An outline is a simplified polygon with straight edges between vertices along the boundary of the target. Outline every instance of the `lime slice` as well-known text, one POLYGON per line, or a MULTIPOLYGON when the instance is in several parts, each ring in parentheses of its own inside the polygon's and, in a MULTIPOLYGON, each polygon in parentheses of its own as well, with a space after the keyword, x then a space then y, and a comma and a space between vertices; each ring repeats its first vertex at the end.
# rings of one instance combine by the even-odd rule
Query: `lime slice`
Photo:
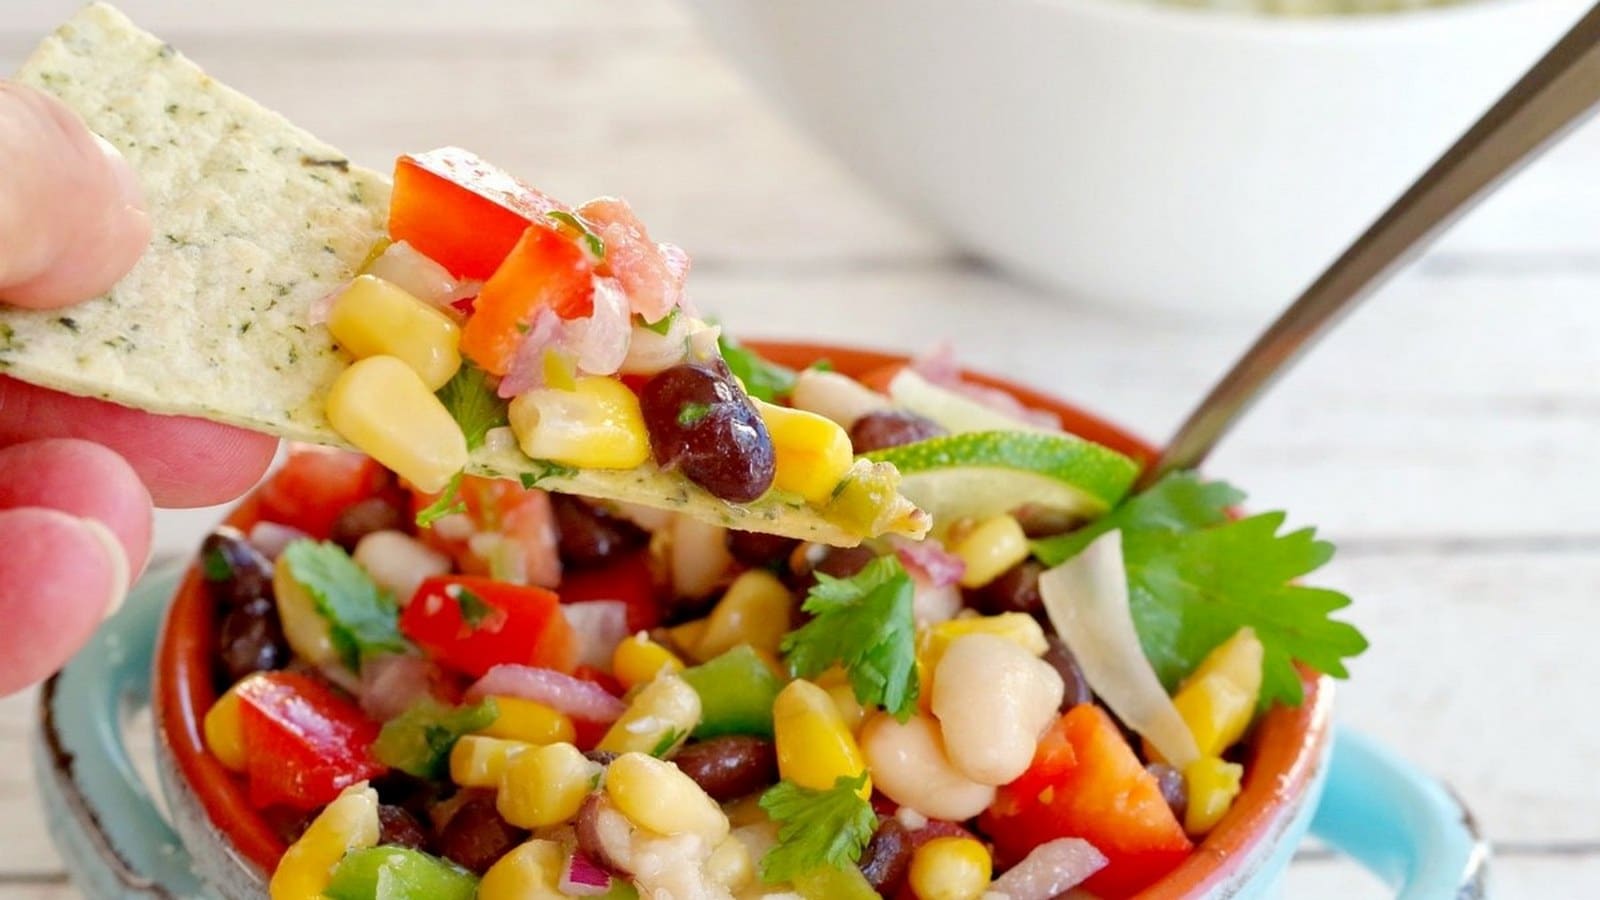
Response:
POLYGON ((952 433, 996 431, 1016 431, 1060 435, 1061 430, 1047 428, 1009 416, 965 395, 934 384, 908 367, 896 374, 889 386, 889 394, 895 405, 933 421, 952 433))
POLYGON ((941 523, 961 517, 988 517, 1030 504, 1060 510, 1075 516, 1094 517, 1103 513, 1128 493, 1140 469, 1135 461, 1103 446, 1070 435, 1007 431, 981 431, 944 436, 871 453, 866 458, 894 464, 902 473, 901 492, 941 523))

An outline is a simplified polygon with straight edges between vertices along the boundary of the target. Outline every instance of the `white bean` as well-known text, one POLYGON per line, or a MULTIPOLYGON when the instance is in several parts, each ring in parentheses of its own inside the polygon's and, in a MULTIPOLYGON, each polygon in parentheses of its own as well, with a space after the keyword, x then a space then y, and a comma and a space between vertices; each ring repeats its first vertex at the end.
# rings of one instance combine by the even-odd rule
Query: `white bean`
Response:
POLYGON ((385 530, 370 533, 359 541, 353 553, 354 560, 381 586, 391 591, 402 606, 407 605, 420 583, 429 577, 448 573, 452 567, 450 558, 400 531, 385 530))
POLYGON ((672 584, 677 596, 687 598, 700 598, 706 596, 723 583, 734 561, 726 545, 726 529, 685 516, 679 516, 672 522, 670 553, 672 584))
POLYGON ((934 673, 931 707, 939 721, 947 755, 958 770, 973 781, 993 785, 1007 784, 1028 769, 1040 736, 1055 717, 1064 693, 1064 683, 1054 668, 1005 638, 976 632, 958 638, 950 644, 934 673))
POLYGON ((946 755, 937 724, 927 716, 916 714, 902 724, 886 712, 871 717, 861 731, 860 744, 876 788, 900 805, 929 818, 961 821, 978 814, 992 803, 996 795, 996 787, 975 782, 957 770, 946 755))
POLYGON ((796 408, 821 415, 848 429, 861 417, 869 413, 891 408, 889 397, 871 390, 854 379, 839 373, 814 369, 806 369, 798 374, 791 396, 791 404, 796 408))

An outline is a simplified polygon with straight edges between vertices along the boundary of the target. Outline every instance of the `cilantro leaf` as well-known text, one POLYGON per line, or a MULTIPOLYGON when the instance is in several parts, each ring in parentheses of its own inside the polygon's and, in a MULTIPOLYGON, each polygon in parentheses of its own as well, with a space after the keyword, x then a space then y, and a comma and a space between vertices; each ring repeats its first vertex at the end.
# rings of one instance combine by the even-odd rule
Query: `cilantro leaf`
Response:
POLYGON ((650 755, 662 759, 686 734, 682 729, 671 728, 663 734, 654 747, 650 750, 650 755))
POLYGON ((488 619, 495 614, 498 610, 465 586, 457 584, 447 594, 454 598, 458 606, 463 621, 469 629, 476 630, 488 619))
POLYGON ((792 670, 800 677, 814 677, 837 662, 844 666, 860 703, 880 705, 904 722, 914 710, 919 688, 916 665, 912 581, 895 556, 891 554, 875 558, 856 575, 841 579, 817 572, 818 584, 812 588, 801 608, 815 617, 809 623, 783 637, 781 647, 792 670))
POLYGON ((870 804, 856 793, 867 781, 864 772, 854 778, 840 776, 832 788, 821 791, 800 786, 785 779, 761 795, 758 805, 779 824, 778 841, 761 859, 761 877, 768 883, 788 882, 807 872, 826 866, 843 869, 855 865, 877 828, 878 818, 870 804))
POLYGON ((443 492, 434 502, 418 511, 415 517, 415 523, 418 528, 429 528, 439 519, 445 516, 467 512, 465 501, 459 496, 464 472, 458 472, 453 476, 443 492))
POLYGON ((487 728, 498 718, 499 711, 492 697, 472 706, 449 708, 428 697, 395 718, 384 724, 373 746, 374 756, 384 764, 420 778, 436 779, 445 777, 450 752, 461 736, 487 728))
POLYGON ((1227 510, 1245 496, 1225 482, 1204 482, 1190 472, 1171 475, 1081 531, 1035 543, 1034 552, 1050 566, 1073 556, 1096 537, 1114 528, 1122 532, 1131 611, 1145 653, 1170 691, 1216 647, 1244 625, 1252 626, 1265 647, 1261 706, 1279 701, 1295 706, 1304 698, 1295 660, 1335 677, 1348 677, 1344 660, 1365 651, 1368 642, 1356 628, 1329 615, 1351 603, 1343 593, 1293 583, 1328 562, 1335 548, 1308 529, 1280 534, 1286 515, 1276 511, 1230 521, 1227 510))
POLYGON ((554 477, 570 477, 576 474, 578 470, 576 468, 545 460, 531 460, 533 464, 541 468, 536 472, 531 471, 519 473, 519 479, 523 489, 533 489, 543 480, 554 477))
POLYGON ((401 635, 398 626, 398 607, 392 595, 381 587, 336 543, 302 539, 290 543, 283 552, 290 576, 310 595, 317 613, 328 622, 332 644, 347 667, 358 672, 363 658, 376 653, 404 653, 412 647, 401 635))
POLYGON ((724 360, 732 374, 740 379, 749 395, 767 402, 773 402, 779 397, 788 395, 793 389, 796 377, 794 371, 768 361, 724 334, 717 339, 724 360))
POLYGON ((470 363, 464 362, 454 376, 437 392, 437 396, 461 428, 470 451, 482 446, 489 429, 508 425, 508 403, 498 396, 486 373, 470 363))

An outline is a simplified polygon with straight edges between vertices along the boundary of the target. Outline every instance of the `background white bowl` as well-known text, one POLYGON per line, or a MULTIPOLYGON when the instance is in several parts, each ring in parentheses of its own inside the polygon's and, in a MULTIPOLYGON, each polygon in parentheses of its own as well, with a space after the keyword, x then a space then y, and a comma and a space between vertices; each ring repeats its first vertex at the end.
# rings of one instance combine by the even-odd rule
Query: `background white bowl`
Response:
POLYGON ((1495 0, 1403 13, 1307 18, 1256 16, 1105 0, 689 0, 707 30, 756 84, 873 185, 938 225, 969 249, 1016 272, 1082 297, 1171 311, 1267 311, 1279 307, 1301 288, 1557 37, 1586 6, 1578 0, 1495 0))

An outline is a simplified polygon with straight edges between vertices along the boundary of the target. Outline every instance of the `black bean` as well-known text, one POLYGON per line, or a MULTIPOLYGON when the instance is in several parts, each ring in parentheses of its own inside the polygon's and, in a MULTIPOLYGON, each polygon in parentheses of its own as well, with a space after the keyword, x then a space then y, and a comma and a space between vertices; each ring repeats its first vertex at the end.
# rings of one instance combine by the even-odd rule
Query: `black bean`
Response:
POLYGON ((868 413, 855 421, 849 430, 849 436, 855 453, 861 454, 917 442, 946 434, 946 429, 929 419, 915 413, 904 410, 889 409, 868 413))
POLYGON ((774 568, 784 564, 799 542, 795 539, 775 535, 729 529, 726 541, 730 554, 739 562, 753 568, 774 568))
POLYGON ((607 766, 617 758, 620 754, 610 751, 594 750, 584 751, 584 757, 588 760, 596 763, 602 766, 607 766))
POLYGON ((882 819, 858 863, 858 867, 866 879, 879 894, 888 897, 895 897, 901 892, 908 874, 914 850, 911 832, 896 818, 891 816, 882 819))
POLYGON ((505 854, 520 844, 528 833, 507 823, 498 813, 494 793, 489 791, 472 791, 473 795, 460 805, 440 830, 436 846, 441 855, 480 876, 505 854))
POLYGON ((206 537, 202 545, 200 556, 201 570, 208 584, 211 595, 225 610, 263 598, 272 599, 272 563, 236 529, 224 525, 206 537))
POLYGON ((267 598, 258 598, 234 609, 223 618, 218 637, 218 657, 223 673, 230 684, 255 672, 281 669, 289 662, 290 653, 273 600, 267 598))
POLYGON ((745 796, 770 786, 778 781, 777 762, 774 746, 771 741, 751 736, 729 735, 689 744, 680 749, 670 760, 716 801, 725 802, 745 796))
POLYGON ((428 850, 428 835, 416 817, 402 807, 385 804, 379 805, 380 835, 379 843, 383 845, 396 845, 424 851, 428 850))
POLYGON ((1093 694, 1085 676, 1070 650, 1055 634, 1051 633, 1046 635, 1048 648, 1042 659, 1053 667, 1062 678, 1065 689, 1060 709, 1066 711, 1074 706, 1093 701, 1093 694))
POLYGON ((1147 771, 1155 777, 1163 798, 1179 822, 1184 820, 1188 803, 1186 783, 1182 773, 1172 766, 1160 763, 1151 763, 1146 766, 1147 771))
POLYGON ((967 604, 985 615, 995 615, 1011 612, 1019 612, 1039 617, 1043 617, 1043 602, 1038 589, 1038 579, 1044 567, 1036 561, 1026 560, 1007 570, 983 587, 967 591, 965 597, 967 604))
POLYGON ((578 498, 562 494, 552 494, 551 498, 559 539, 558 549, 563 565, 575 568, 589 568, 603 565, 643 545, 647 539, 646 533, 633 523, 609 515, 578 498))
POLYGON ((775 471, 775 450, 764 423, 720 359, 708 364, 685 364, 669 368, 651 378, 640 392, 641 406, 656 462, 664 468, 676 468, 692 481, 723 500, 742 503, 755 500, 770 488, 775 471))
POLYGON ((359 501, 346 507, 335 519, 331 532, 331 539, 348 551, 353 551, 361 539, 374 532, 389 530, 405 531, 409 522, 408 508, 400 496, 386 492, 359 501))

